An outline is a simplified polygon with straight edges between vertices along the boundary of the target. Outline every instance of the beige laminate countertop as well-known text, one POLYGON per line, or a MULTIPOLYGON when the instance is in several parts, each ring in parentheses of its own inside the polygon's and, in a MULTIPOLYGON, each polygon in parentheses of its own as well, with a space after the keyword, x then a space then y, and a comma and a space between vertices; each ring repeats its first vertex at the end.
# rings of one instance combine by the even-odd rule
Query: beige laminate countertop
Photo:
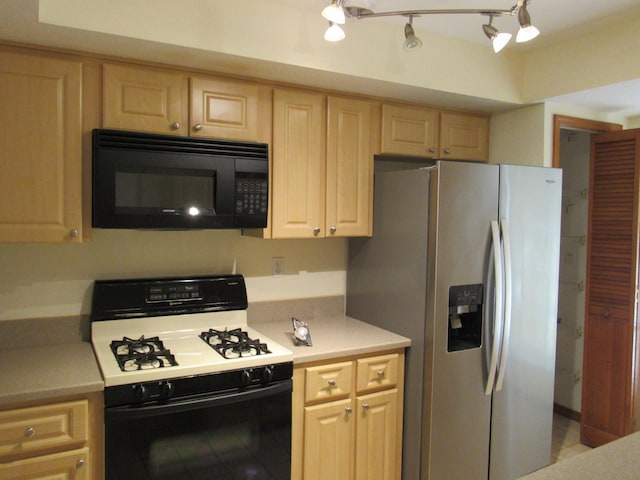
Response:
POLYGON ((293 352, 294 358, 294 364, 306 363, 352 355, 359 355, 400 348, 410 347, 410 339, 385 330, 344 315, 336 315, 307 320, 312 340, 313 346, 297 346, 293 340, 293 328, 290 318, 276 321, 251 323, 251 327, 293 352))
POLYGON ((521 477, 521 480, 601 480, 605 479, 622 480, 637 480, 640 476, 640 431, 589 451, 569 458, 560 462, 541 469, 528 475, 521 477))
POLYGON ((91 344, 86 341, 62 345, 51 345, 32 347, 0 349, 0 365, 6 366, 0 370, 0 406, 10 403, 44 399, 76 394, 88 393, 103 390, 104 385, 91 344))

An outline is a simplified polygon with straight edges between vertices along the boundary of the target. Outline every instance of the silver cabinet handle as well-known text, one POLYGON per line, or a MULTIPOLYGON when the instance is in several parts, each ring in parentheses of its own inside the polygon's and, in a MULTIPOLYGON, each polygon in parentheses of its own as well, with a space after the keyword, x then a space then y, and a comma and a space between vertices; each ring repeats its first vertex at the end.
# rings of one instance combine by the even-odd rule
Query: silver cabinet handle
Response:
POLYGON ((70 238, 77 238, 79 235, 79 231, 77 229, 73 229, 69 231, 70 238))
POLYGON ((348 414, 351 414, 353 410, 351 410, 353 409, 349 406, 345 408, 345 412, 348 414))
POLYGON ((444 151, 445 154, 449 154, 451 152, 450 148, 445 148, 444 151))
POLYGON ((368 403, 364 403, 363 402, 362 407, 364 410, 368 410, 370 407, 368 403))
POLYGON ((320 227, 315 227, 313 230, 313 234, 316 235, 318 235, 321 231, 320 227))
POLYGON ((202 125, 198 123, 193 126, 193 130, 197 132, 203 129, 202 125))
POLYGON ((172 130, 176 130, 180 129, 181 125, 180 122, 173 122, 170 126, 170 127, 172 130))
POLYGON ((328 380, 328 385, 331 387, 335 387, 336 385, 336 381, 335 379, 332 379, 328 380))
POLYGON ((85 466, 86 464, 86 463, 85 459, 78 459, 76 462, 76 468, 81 468, 85 466))
POLYGON ((335 225, 334 225, 330 227, 330 232, 331 234, 335 234, 337 229, 335 225))
POLYGON ((25 431, 24 433, 26 437, 30 437, 29 438, 34 436, 36 432, 34 428, 32 427, 28 427, 25 431))
POLYGON ((378 372, 377 370, 377 375, 379 379, 381 379, 385 377, 385 373, 384 370, 379 370, 378 372))
POLYGON ((431 153, 435 153, 436 152, 436 148, 432 146, 432 147, 429 148, 429 152, 431 153))

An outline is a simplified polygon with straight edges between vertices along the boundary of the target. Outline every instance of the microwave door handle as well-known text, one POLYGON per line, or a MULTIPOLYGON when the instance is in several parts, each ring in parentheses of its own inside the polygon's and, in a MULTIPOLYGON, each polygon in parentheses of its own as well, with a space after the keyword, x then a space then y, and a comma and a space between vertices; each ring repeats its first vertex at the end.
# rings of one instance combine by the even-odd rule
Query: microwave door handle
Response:
POLYGON ((494 297, 493 334, 491 349, 491 353, 488 365, 488 372, 485 393, 488 396, 492 394, 495 382, 496 372, 502 333, 503 295, 503 272, 500 234, 497 220, 492 220, 491 224, 494 276, 495 280, 494 297))

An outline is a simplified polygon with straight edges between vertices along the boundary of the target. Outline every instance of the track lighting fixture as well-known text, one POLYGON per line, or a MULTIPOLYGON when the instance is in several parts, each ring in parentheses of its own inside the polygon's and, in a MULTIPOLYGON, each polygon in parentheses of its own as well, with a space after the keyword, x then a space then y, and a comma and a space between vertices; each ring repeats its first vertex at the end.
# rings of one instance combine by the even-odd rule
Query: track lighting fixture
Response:
POLYGON ((531 24, 531 19, 526 7, 527 2, 525 1, 519 9, 518 12, 518 20, 520 25, 520 29, 516 37, 516 42, 520 43, 529 41, 533 39, 538 36, 540 32, 536 27, 531 24))
POLYGON ((333 22, 329 22, 330 26, 326 31, 324 35, 324 39, 328 41, 335 42, 345 39, 345 34, 342 28, 338 24, 333 22))
POLYGON ((414 17, 439 14, 473 14, 489 16, 489 23, 482 25, 483 32, 491 40, 495 52, 502 50, 511 39, 511 33, 500 33, 492 24, 493 18, 497 16, 517 16, 520 27, 516 40, 518 42, 525 42, 531 40, 540 34, 539 30, 531 24, 530 16, 527 10, 527 4, 529 0, 519 0, 509 9, 441 9, 401 11, 375 12, 363 7, 345 6, 346 0, 333 0, 322 12, 323 17, 330 21, 330 26, 325 35, 325 39, 331 41, 337 41, 345 38, 345 33, 339 25, 345 24, 346 17, 358 20, 369 18, 392 16, 406 16, 410 20, 405 24, 404 31, 405 36, 404 49, 410 51, 420 47, 423 43, 415 34, 412 22, 414 17))
POLYGON ((421 47, 423 43, 415 34, 415 32, 412 26, 413 15, 409 15, 409 22, 405 24, 404 30, 405 40, 403 47, 406 50, 410 51, 421 47))
POLYGON ((492 41, 493 48, 495 53, 500 52, 507 44, 510 40, 512 36, 510 33, 500 33, 492 24, 493 19, 493 15, 490 15, 489 23, 482 26, 483 31, 488 38, 492 41))
POLYGON ((345 13, 343 7, 345 0, 332 0, 332 3, 323 9, 322 16, 326 19, 335 24, 344 24, 346 20, 345 13))

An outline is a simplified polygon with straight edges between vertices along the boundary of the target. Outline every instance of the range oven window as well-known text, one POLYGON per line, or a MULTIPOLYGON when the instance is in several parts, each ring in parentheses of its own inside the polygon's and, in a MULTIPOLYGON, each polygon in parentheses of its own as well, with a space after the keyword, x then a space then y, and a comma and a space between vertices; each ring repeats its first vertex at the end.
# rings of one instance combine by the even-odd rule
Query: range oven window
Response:
POLYGON ((188 401, 137 407, 123 407, 105 410, 106 470, 106 480, 189 480, 193 479, 228 480, 290 480, 291 418, 291 390, 267 394, 268 389, 260 388, 246 393, 227 396, 218 394, 222 400, 202 401, 188 401))
POLYGON ((216 215, 216 170, 177 169, 173 168, 152 168, 146 167, 138 169, 131 168, 115 172, 115 205, 117 214, 139 214, 144 211, 151 214, 202 215, 216 215))

